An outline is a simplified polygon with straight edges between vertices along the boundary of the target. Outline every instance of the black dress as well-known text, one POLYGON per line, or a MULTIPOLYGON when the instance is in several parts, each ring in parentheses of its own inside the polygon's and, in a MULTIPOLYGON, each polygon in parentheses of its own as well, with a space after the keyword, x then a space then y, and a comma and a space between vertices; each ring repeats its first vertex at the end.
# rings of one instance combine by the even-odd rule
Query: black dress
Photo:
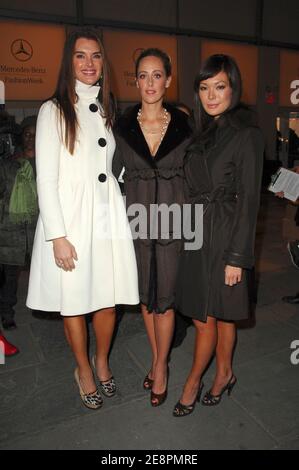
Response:
MULTIPOLYGON (((140 301, 152 312, 163 313, 174 306, 175 285, 179 258, 182 250, 182 239, 173 237, 173 226, 170 222, 169 231, 165 238, 159 225, 155 238, 151 233, 155 222, 149 218, 151 205, 159 205, 164 204, 168 207, 174 204, 184 205, 184 182, 183 161, 192 132, 187 114, 170 105, 164 104, 171 117, 166 133, 155 156, 151 155, 146 141, 137 120, 137 115, 140 104, 126 111, 116 124, 115 128, 116 150, 113 161, 113 173, 117 178, 124 166, 125 171, 123 176, 127 209, 136 204, 141 204, 146 210, 148 215, 146 228, 139 238, 134 240, 138 271, 140 301)), ((129 217, 130 222, 134 220, 134 216, 129 217)))
POLYGON ((188 201, 193 204, 203 204, 203 248, 193 251, 184 249, 181 257, 178 274, 176 293, 176 307, 182 314, 206 322, 207 314, 223 320, 239 320, 247 318, 250 312, 250 293, 252 269, 254 262, 254 246, 257 215, 259 206, 264 144, 261 132, 253 123, 251 112, 245 108, 239 108, 220 118, 209 138, 195 141, 189 148, 185 161, 186 190, 188 201), (243 268, 241 282, 231 287, 224 284, 225 276, 224 269, 226 265, 234 266, 243 268))

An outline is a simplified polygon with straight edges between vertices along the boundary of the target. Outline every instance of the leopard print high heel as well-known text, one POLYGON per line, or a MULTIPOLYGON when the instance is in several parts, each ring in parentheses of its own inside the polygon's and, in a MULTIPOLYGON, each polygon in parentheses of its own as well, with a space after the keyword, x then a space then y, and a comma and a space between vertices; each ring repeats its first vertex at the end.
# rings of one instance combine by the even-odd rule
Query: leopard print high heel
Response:
POLYGON ((76 368, 74 372, 74 377, 77 384, 79 388, 80 396, 83 403, 87 408, 92 409, 97 409, 101 408, 103 404, 103 400, 97 388, 93 393, 85 393, 82 388, 80 380, 78 368, 76 368))
POLYGON ((99 381, 100 387, 101 392, 107 397, 109 397, 109 398, 114 396, 116 392, 116 386, 114 377, 112 376, 108 379, 104 381, 101 381, 97 375, 96 368, 96 358, 95 354, 92 358, 92 365, 95 371, 97 377, 99 381))

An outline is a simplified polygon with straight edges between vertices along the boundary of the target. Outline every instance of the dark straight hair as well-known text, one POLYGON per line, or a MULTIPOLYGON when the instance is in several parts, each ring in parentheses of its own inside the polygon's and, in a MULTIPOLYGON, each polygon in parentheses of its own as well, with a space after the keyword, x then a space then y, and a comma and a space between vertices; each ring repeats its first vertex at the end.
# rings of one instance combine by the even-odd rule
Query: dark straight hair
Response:
POLYGON ((201 82, 215 76, 222 71, 226 73, 232 90, 232 99, 229 108, 222 114, 226 114, 228 113, 239 105, 242 93, 242 83, 240 71, 238 66, 233 58, 227 55, 221 54, 216 54, 209 57, 202 65, 195 79, 194 86, 196 106, 197 110, 195 118, 198 132, 201 133, 206 131, 215 125, 215 121, 204 109, 199 98, 199 88, 201 82))
POLYGON ((143 50, 139 56, 138 57, 135 64, 135 76, 137 77, 139 67, 141 60, 145 58, 146 57, 153 56, 158 58, 162 61, 163 65, 166 75, 167 79, 171 74, 172 69, 170 56, 165 52, 160 49, 156 48, 149 48, 144 50, 143 50))
POLYGON ((93 40, 97 42, 103 58, 103 65, 102 76, 99 81, 100 89, 98 97, 102 107, 103 112, 103 116, 106 120, 106 126, 108 129, 112 127, 114 119, 114 109, 110 93, 110 85, 109 68, 100 36, 96 30, 89 28, 81 28, 73 31, 68 35, 65 42, 61 64, 56 89, 51 99, 55 101, 59 109, 61 129, 65 128, 64 133, 64 144, 72 155, 73 155, 76 138, 78 123, 74 105, 78 98, 75 91, 75 79, 73 67, 73 57, 75 48, 75 44, 78 39, 83 38, 93 40))

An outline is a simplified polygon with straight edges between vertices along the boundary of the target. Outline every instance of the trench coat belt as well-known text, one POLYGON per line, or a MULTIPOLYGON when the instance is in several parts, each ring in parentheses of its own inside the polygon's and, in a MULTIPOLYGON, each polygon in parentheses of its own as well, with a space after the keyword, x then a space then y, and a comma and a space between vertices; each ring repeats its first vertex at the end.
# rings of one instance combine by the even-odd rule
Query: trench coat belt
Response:
MULTIPOLYGON (((237 194, 235 193, 230 193, 226 192, 221 189, 219 190, 214 191, 216 192, 205 193, 194 195, 192 198, 192 203, 195 204, 202 204, 204 205, 203 212, 203 216, 206 213, 210 205, 216 202, 221 204, 222 202, 235 201, 237 200, 237 194)), ((195 214, 192 214, 191 218, 193 218, 195 214)))

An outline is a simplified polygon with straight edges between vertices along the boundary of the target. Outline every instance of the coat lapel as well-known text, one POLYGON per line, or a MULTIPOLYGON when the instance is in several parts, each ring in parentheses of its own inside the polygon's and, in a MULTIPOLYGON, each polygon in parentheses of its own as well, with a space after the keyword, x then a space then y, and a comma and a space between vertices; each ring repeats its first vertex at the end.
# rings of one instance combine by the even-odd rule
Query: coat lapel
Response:
POLYGON ((164 137, 162 141, 155 157, 154 157, 157 162, 167 155, 177 147, 186 139, 191 136, 192 132, 188 117, 185 113, 170 105, 164 104, 164 105, 167 110, 171 115, 171 120, 168 127, 164 137))
POLYGON ((156 166, 151 155, 149 148, 137 120, 137 114, 139 107, 139 105, 131 118, 127 124, 128 124, 124 130, 122 136, 128 144, 140 157, 144 159, 149 163, 151 167, 155 168, 156 166))

